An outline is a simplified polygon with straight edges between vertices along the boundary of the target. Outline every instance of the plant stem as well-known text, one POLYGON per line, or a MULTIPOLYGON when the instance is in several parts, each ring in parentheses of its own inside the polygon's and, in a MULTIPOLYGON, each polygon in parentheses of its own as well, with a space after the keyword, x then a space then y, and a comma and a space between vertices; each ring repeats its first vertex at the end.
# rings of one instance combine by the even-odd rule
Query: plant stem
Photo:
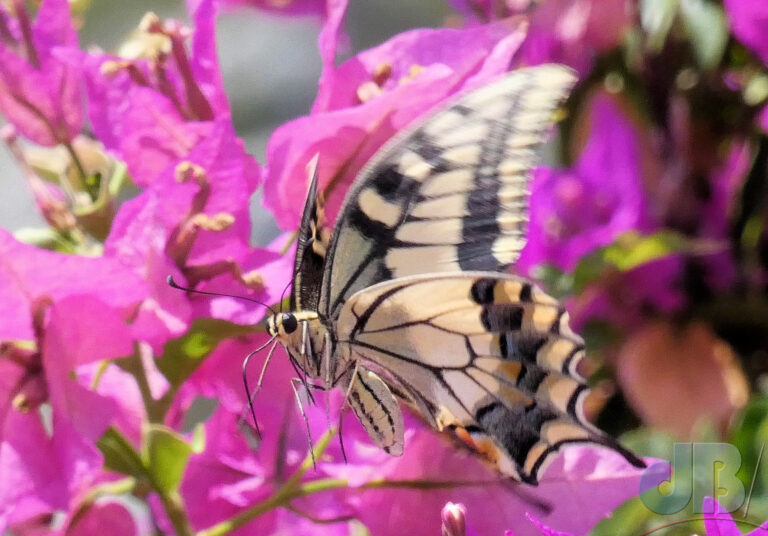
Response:
POLYGON ((69 140, 65 140, 61 142, 69 154, 80 176, 83 183, 83 187, 87 192, 87 186, 86 181, 88 177, 84 168, 73 146, 69 140))
MULTIPOLYGON (((297 497, 311 493, 346 486, 346 480, 331 479, 314 481, 299 485, 304 475, 313 465, 313 454, 309 452, 296 472, 270 497, 254 505, 229 519, 197 533, 197 536, 222 536, 246 524, 267 512, 285 504, 297 497)), ((315 460, 322 455, 336 431, 332 429, 325 433, 319 440, 313 450, 315 460)))
POLYGON ((156 488, 155 490, 158 494, 165 510, 174 528, 176 536, 190 536, 194 535, 194 531, 190 525, 188 517, 185 512, 182 499, 178 491, 164 492, 156 488))
MULTIPOLYGON (((116 427, 111 427, 102 439, 108 437, 108 442, 99 446, 103 453, 107 448, 112 456, 119 455, 122 459, 120 471, 133 473, 134 477, 120 481, 121 487, 117 487, 118 490, 133 491, 139 483, 146 483, 152 490, 158 494, 166 513, 174 528, 176 536, 193 536, 194 532, 190 524, 184 508, 182 497, 177 490, 166 490, 154 480, 148 467, 148 463, 116 427)), ((95 489, 92 493, 99 493, 100 487, 95 489)), ((105 490, 109 491, 110 488, 105 486, 105 490)))
MULTIPOLYGON (((321 492, 346 488, 350 485, 346 479, 322 479, 301 483, 301 479, 312 466, 312 457, 309 453, 297 471, 271 496, 229 519, 197 533, 196 536, 223 536, 272 510, 289 504, 293 499, 321 492)), ((375 479, 355 488, 359 490, 391 488, 428 490, 469 486, 484 486, 498 481, 446 481, 424 480, 397 480, 375 479)), ((314 449, 314 455, 317 460, 326 449, 330 440, 335 434, 335 430, 329 430, 318 442, 314 449)))

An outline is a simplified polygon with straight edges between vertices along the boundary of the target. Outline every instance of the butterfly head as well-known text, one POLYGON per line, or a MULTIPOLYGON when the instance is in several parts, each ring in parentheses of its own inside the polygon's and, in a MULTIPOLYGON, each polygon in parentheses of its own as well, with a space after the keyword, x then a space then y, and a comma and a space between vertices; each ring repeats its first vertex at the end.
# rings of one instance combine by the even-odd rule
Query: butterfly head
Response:
POLYGON ((320 373, 320 365, 319 360, 325 344, 325 338, 327 331, 316 313, 308 311, 296 311, 294 312, 275 313, 267 318, 266 326, 269 335, 283 345, 297 366, 311 376, 317 377, 320 373))
POLYGON ((267 331, 271 337, 277 337, 280 342, 285 342, 297 331, 299 323, 295 314, 291 313, 277 313, 270 316, 267 320, 267 331))

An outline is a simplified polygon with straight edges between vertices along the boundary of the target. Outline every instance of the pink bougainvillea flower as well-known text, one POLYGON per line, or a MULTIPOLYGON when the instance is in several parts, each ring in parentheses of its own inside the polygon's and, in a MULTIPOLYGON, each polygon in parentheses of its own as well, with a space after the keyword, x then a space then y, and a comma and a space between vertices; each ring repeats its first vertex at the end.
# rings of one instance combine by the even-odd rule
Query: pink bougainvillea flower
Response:
MULTIPOLYGON (((703 502, 703 512, 710 512, 703 515, 706 536, 765 536, 768 532, 768 521, 757 527, 753 530, 746 534, 742 533, 737 524, 729 513, 722 508, 715 500, 710 497, 706 497, 703 502)), ((527 519, 539 530, 538 534, 545 536, 574 536, 583 532, 563 532, 552 529, 530 514, 526 514, 527 519)), ((523 533, 516 531, 506 531, 505 536, 518 536, 523 533)))
POLYGON ((228 119, 214 122, 208 136, 193 147, 185 157, 172 161, 155 179, 155 184, 140 195, 123 205, 115 219, 111 233, 105 245, 105 254, 119 257, 134 265, 142 263, 153 242, 161 242, 178 266, 203 266, 229 258, 240 258, 249 251, 250 223, 248 200, 258 184, 259 170, 253 158, 246 154, 242 143, 236 136, 228 119))
POLYGON ((614 271, 604 274, 599 281, 590 284, 570 303, 568 308, 572 316, 574 329, 581 330, 588 321, 608 322, 626 329, 636 328, 643 324, 649 311, 671 314, 680 310, 687 303, 682 283, 684 260, 681 255, 673 255, 647 262, 625 272, 614 271))
POLYGON ((103 301, 127 314, 148 295, 148 288, 144 282, 121 262, 107 258, 93 258, 55 253, 17 242, 9 232, 0 229, 0 298, 3 304, 3 313, 0 317, 0 340, 33 340, 33 306, 37 300, 48 299, 54 302, 67 296, 82 294, 87 294, 103 301))
MULTIPOLYGON (((308 446, 305 428, 296 406, 296 400, 290 388, 290 380, 296 374, 280 348, 273 358, 266 373, 266 381, 253 400, 262 438, 257 450, 248 443, 247 436, 254 433, 243 432, 252 426, 242 379, 242 359, 251 351, 265 342, 268 337, 264 334, 245 341, 229 340, 222 343, 182 386, 168 417, 167 424, 178 428, 185 420, 188 411, 199 397, 217 400, 217 406, 211 418, 205 422, 206 450, 191 457, 181 488, 194 528, 202 529, 225 519, 266 498, 293 473, 306 455, 308 446)), ((289 512, 276 511, 260 517, 235 534, 275 533, 290 525, 292 535, 295 527, 302 525, 297 516, 289 512)), ((306 505, 293 504, 315 517, 331 518, 348 509, 341 497, 331 491, 309 498, 306 505)), ((326 419, 323 408, 307 408, 315 440, 325 431, 326 419)), ((261 355, 255 357, 249 375, 253 389, 267 352, 266 348, 261 355)), ((349 534, 345 523, 329 527, 329 534, 349 534)), ((311 534, 311 524, 304 523, 306 531, 298 534, 311 534)), ((323 475, 309 472, 307 478, 312 479, 323 475)))
POLYGON ((467 525, 466 520, 466 510, 465 505, 448 502, 443 508, 441 513, 442 529, 442 536, 478 536, 472 527, 467 525))
POLYGON ((252 248, 247 255, 241 257, 233 268, 203 282, 196 288, 200 290, 229 294, 235 297, 213 297, 193 301, 195 316, 224 319, 243 325, 256 324, 262 320, 269 311, 262 306, 257 306, 238 297, 255 299, 267 305, 279 304, 290 291, 288 287, 289 279, 293 272, 293 256, 290 251, 283 255, 282 250, 292 237, 287 233, 278 237, 266 248, 252 248))
POLYGON ((699 256, 698 260, 704 267, 707 284, 714 290, 728 289, 736 279, 736 263, 729 245, 729 236, 730 226, 746 176, 749 170, 751 159, 748 144, 741 140, 736 140, 727 156, 719 167, 714 169, 710 178, 711 190, 709 199, 701 210, 698 218, 700 222, 697 237, 715 240, 719 251, 699 256))
POLYGON ((768 65, 768 37, 764 30, 768 22, 768 4, 759 0, 724 0, 724 6, 729 19, 733 34, 768 65))
POLYGON ((538 4, 530 15, 531 25, 528 38, 521 48, 522 60, 530 64, 536 64, 554 61, 567 64, 582 72, 587 71, 599 53, 611 49, 620 45, 624 35, 632 23, 632 13, 624 0, 549 0, 538 4))
POLYGON ((306 164, 319 152, 318 172, 321 188, 334 184, 328 200, 328 217, 333 218, 341 202, 342 195, 362 166, 384 142, 418 116, 459 92, 487 83, 507 71, 524 33, 520 26, 507 21, 465 29, 417 30, 406 32, 375 48, 363 52, 337 67, 334 62, 338 30, 345 2, 338 2, 336 9, 332 11, 320 37, 320 47, 324 68, 312 114, 287 123, 274 132, 267 146, 267 171, 265 179, 265 205, 274 213, 279 225, 287 230, 295 227, 306 192, 306 164))
MULTIPOLYGON (((531 513, 526 513, 526 517, 538 530, 543 536, 572 536, 567 533, 559 531, 554 530, 544 524, 535 517, 530 514, 531 513)), ((515 534, 511 531, 507 531, 504 536, 515 536, 515 534)))
POLYGON ((142 527, 137 523, 134 512, 128 510, 125 504, 112 500, 103 500, 90 505, 79 517, 69 519, 65 529, 61 531, 61 536, 90 536, 100 533, 108 534, 112 536, 141 536, 151 534, 149 527, 142 527))
POLYGON ((1 387, 0 448, 0 526, 17 522, 60 509, 68 510, 71 502, 99 476, 103 461, 95 443, 109 425, 114 423, 121 406, 129 399, 120 398, 132 389, 130 384, 123 384, 119 390, 103 395, 92 390, 94 375, 88 372, 93 363, 133 354, 133 343, 128 327, 119 311, 90 295, 75 294, 60 299, 48 307, 41 303, 36 315, 36 346, 29 350, 10 344, 4 345, 2 362, 8 376, 1 387), (44 403, 50 407, 49 418, 39 409, 44 403))
POLYGON ((53 522, 50 516, 42 516, 36 519, 30 519, 12 526, 11 531, 16 536, 91 536, 100 532, 104 532, 114 536, 149 536, 154 533, 150 520, 135 509, 129 510, 125 503, 111 498, 103 498, 79 508, 73 508, 63 520, 56 518, 53 522))
POLYGON ((160 172, 178 159, 186 157, 197 145, 217 128, 215 120, 230 120, 230 110, 222 82, 215 45, 215 21, 217 1, 202 0, 193 15, 195 27, 190 51, 184 45, 189 32, 176 21, 164 22, 149 14, 142 22, 135 47, 127 49, 134 57, 124 58, 98 53, 72 55, 71 62, 84 62, 89 106, 89 114, 96 136, 127 165, 134 181, 141 186, 149 185, 160 172))
POLYGON ((33 24, 23 1, 12 2, 13 14, 6 4, 0 5, 0 112, 28 139, 38 144, 49 146, 71 141, 80 131, 82 124, 82 109, 79 82, 81 76, 79 66, 61 60, 57 53, 69 48, 77 49, 77 38, 70 16, 68 0, 43 0, 33 24))
POLYGON ((591 101, 589 138, 579 158, 573 167, 567 170, 540 169, 533 180, 530 201, 531 218, 527 244, 517 265, 524 270, 535 264, 551 264, 563 270, 571 270, 583 256, 599 247, 610 244, 620 235, 631 230, 647 231, 650 227, 645 206, 637 135, 632 125, 610 96, 600 93, 591 101))
POLYGON ((632 23, 632 14, 623 0, 549 0, 542 2, 527 0, 448 0, 470 23, 482 23, 516 15, 525 15, 531 24, 528 35, 521 47, 519 59, 522 63, 534 65, 549 62, 565 63, 584 73, 590 67, 595 57, 600 53, 620 45, 624 35, 632 23))
POLYGON ((111 382, 112 390, 91 391, 95 376, 93 362, 129 355, 133 352, 132 338, 126 321, 149 293, 145 282, 122 263, 110 258, 89 258, 50 252, 17 242, 10 234, 0 230, 0 295, 6 311, 0 320, 2 379, 0 383, 0 471, 4 476, 0 485, 0 524, 24 519, 59 508, 66 508, 72 494, 101 467, 101 459, 93 444, 109 423, 119 423, 130 437, 137 437, 142 411, 134 407, 137 401, 133 380, 113 373, 112 364, 100 375, 111 382), (37 410, 43 403, 51 407, 51 420, 47 425, 37 410))
POLYGON ((441 523, 440 512, 446 502, 459 502, 467 508, 467 525, 480 534, 501 534, 512 526, 519 535, 537 534, 531 525, 520 523, 525 513, 530 511, 554 526, 582 535, 620 504, 637 494, 641 470, 630 465, 618 454, 605 449, 585 447, 568 447, 546 470, 537 488, 518 487, 500 479, 476 458, 436 432, 428 429, 417 419, 406 417, 406 443, 402 457, 393 458, 370 443, 351 416, 344 422, 345 440, 349 464, 344 464, 340 456, 335 458, 339 463, 324 463, 319 468, 333 477, 349 479, 351 487, 346 499, 358 518, 368 527, 372 534, 387 536, 401 533, 401 524, 393 524, 390 520, 397 518, 415 534, 439 534, 441 523), (374 479, 464 482, 460 487, 423 490, 396 488, 364 489, 364 483, 374 479), (546 514, 545 507, 551 507, 551 513, 546 514))
POLYGON ((748 533, 743 534, 738 525, 731 516, 716 500, 711 497, 706 497, 703 502, 702 510, 706 513, 703 516, 707 536, 764 536, 768 535, 768 520, 748 533))
MULTIPOLYGON (((115 219, 105 246, 105 255, 119 259, 133 268, 152 287, 152 296, 143 302, 134 322, 137 338, 151 343, 157 352, 168 338, 186 331, 192 312, 184 294, 167 286, 166 279, 170 273, 181 284, 196 284, 201 281, 228 273, 228 281, 236 280, 259 292, 263 290, 263 280, 248 278, 252 270, 263 265, 263 258, 249 246, 251 228, 248 201, 258 182, 259 169, 253 158, 245 153, 242 143, 236 136, 228 119, 221 119, 212 123, 212 131, 194 147, 185 158, 177 160, 160 173, 149 187, 137 197, 123 204, 115 219)), ((213 290, 244 295, 240 288, 224 288, 220 286, 213 290)))
MULTIPOLYGON (((724 0, 725 11, 730 21, 731 29, 735 37, 745 45, 761 59, 768 66, 768 38, 764 30, 768 24, 768 4, 759 0, 724 0)), ((768 106, 765 106, 757 119, 764 130, 768 131, 768 106)))

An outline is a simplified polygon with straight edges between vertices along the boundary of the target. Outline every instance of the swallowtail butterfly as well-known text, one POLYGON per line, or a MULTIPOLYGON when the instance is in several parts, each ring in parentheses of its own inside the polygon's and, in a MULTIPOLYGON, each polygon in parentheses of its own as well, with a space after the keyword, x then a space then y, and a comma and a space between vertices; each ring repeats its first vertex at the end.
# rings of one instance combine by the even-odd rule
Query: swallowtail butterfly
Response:
POLYGON ((525 243, 529 175, 555 113, 576 79, 570 68, 552 64, 517 70, 497 82, 468 93, 389 142, 362 170, 346 197, 332 232, 326 227, 322 195, 318 195, 316 174, 311 183, 299 230, 290 312, 273 314, 267 319, 268 332, 283 344, 295 366, 326 389, 339 387, 372 440, 391 455, 403 453, 404 427, 398 399, 412 405, 435 430, 451 429, 503 474, 535 485, 543 468, 563 444, 592 443, 615 449, 638 467, 644 462, 586 421, 581 410, 588 388, 576 368, 584 353, 584 341, 570 329, 567 311, 530 281, 507 273, 525 243))

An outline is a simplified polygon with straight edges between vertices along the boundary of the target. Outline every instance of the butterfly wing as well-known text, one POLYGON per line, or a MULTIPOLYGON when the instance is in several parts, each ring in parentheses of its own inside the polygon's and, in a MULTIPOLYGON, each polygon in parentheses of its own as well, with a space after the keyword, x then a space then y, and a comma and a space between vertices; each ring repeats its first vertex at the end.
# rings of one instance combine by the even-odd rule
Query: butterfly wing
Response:
POLYGON ((632 463, 643 467, 643 462, 586 421, 581 410, 589 388, 575 370, 584 353, 584 342, 568 326, 568 315, 557 301, 526 280, 511 275, 470 272, 461 274, 433 274, 412 276, 384 282, 355 293, 344 305, 337 324, 338 343, 342 352, 346 352, 367 367, 380 370, 391 382, 410 395, 415 394, 417 403, 438 429, 451 428, 472 447, 496 465, 503 474, 535 484, 541 470, 562 445, 573 443, 595 443, 617 449, 632 463))
POLYGON ((312 177, 308 191, 297 239, 297 247, 294 265, 294 275, 289 307, 291 311, 304 310, 316 311, 318 306, 326 254, 329 238, 329 234, 325 226, 323 197, 317 195, 317 172, 316 159, 310 165, 312 177))
POLYGON ((348 194, 336 223, 325 266, 319 311, 328 318, 335 318, 346 300, 354 293, 378 282, 414 274, 474 270, 503 271, 514 262, 523 246, 527 215, 528 178, 556 110, 575 80, 572 70, 560 65, 543 65, 518 70, 495 83, 473 91, 390 142, 364 169, 348 194))

